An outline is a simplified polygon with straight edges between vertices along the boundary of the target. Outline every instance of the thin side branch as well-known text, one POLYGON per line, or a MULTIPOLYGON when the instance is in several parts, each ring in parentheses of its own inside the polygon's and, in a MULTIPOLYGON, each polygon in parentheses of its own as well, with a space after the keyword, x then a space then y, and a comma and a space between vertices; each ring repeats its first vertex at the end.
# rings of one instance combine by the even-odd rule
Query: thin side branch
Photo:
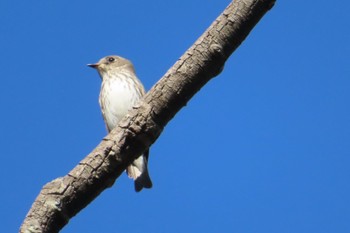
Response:
POLYGON ((119 126, 106 136, 98 146, 72 170, 66 176, 55 179, 44 186, 29 211, 19 231, 23 233, 36 232, 59 232, 68 222, 74 216, 98 196, 105 189, 112 186, 115 181, 132 161, 156 141, 165 126, 202 86, 222 71, 225 62, 232 53, 238 47, 261 18, 274 4, 276 0, 238 0, 231 3, 206 31, 147 94, 138 106, 134 107, 124 119, 120 122, 119 126))

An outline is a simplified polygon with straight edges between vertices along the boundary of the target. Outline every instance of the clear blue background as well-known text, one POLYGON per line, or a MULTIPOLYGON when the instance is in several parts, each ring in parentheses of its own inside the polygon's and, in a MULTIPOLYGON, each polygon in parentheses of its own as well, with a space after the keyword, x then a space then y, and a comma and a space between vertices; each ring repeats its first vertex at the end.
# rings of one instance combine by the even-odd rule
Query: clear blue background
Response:
MULTIPOLYGON (((350 70, 349 60, 350 23, 349 19, 350 5, 347 1, 286 1, 278 0, 274 8, 264 17, 245 41, 227 62, 222 74, 210 82, 172 120, 152 148, 149 166, 154 185, 153 189, 135 193, 132 182, 124 174, 113 187, 107 190, 69 222, 62 232, 66 233, 79 232, 238 232, 243 233, 258 232, 275 233, 294 232, 303 233, 350 232, 350 142, 349 108, 350 70)), ((100 142, 106 133, 97 100, 101 80, 96 71, 85 66, 107 55, 118 54, 131 59, 146 89, 150 89, 229 4, 230 0, 210 1, 119 1, 115 0, 57 1, 40 0, 36 1, 2 0, 0 4, 0 61, 1 73, 0 100, 2 111, 0 118, 1 142, 0 197, 0 215, 2 232, 16 232, 35 198, 44 184, 67 173, 100 142)))

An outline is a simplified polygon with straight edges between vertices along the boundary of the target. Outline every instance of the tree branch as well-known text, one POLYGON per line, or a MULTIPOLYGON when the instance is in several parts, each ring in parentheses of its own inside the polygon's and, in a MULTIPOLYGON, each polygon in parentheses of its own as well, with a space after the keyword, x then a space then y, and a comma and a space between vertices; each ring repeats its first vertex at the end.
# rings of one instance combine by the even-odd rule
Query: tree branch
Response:
POLYGON ((118 127, 105 137, 99 145, 71 171, 66 176, 55 179, 44 186, 34 202, 21 227, 20 232, 24 233, 33 232, 57 232, 67 224, 70 219, 86 206, 104 190, 111 186, 133 160, 155 142, 166 125, 174 116, 190 99, 194 94, 212 78, 219 74, 222 70, 225 62, 235 49, 239 46, 259 20, 274 4, 275 0, 238 0, 231 3, 206 31, 147 94, 140 103, 129 112, 127 116, 123 118, 118 127))

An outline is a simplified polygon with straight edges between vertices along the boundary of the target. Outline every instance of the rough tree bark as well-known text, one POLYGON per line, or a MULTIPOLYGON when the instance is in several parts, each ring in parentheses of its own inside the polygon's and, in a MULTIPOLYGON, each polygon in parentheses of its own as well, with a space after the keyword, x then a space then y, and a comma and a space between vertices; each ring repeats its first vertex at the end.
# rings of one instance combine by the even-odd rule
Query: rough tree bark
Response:
POLYGON ((20 229, 21 233, 38 232, 59 232, 68 222, 75 215, 86 206, 104 190, 112 186, 115 181, 132 161, 152 144, 159 136, 165 126, 174 116, 190 99, 194 94, 212 78, 219 74, 223 68, 225 62, 232 53, 241 43, 260 19, 274 4, 276 0, 236 0, 229 5, 207 30, 146 95, 137 107, 136 105, 113 131, 103 139, 101 143, 74 168, 66 176, 55 179, 44 186, 29 211, 20 229))

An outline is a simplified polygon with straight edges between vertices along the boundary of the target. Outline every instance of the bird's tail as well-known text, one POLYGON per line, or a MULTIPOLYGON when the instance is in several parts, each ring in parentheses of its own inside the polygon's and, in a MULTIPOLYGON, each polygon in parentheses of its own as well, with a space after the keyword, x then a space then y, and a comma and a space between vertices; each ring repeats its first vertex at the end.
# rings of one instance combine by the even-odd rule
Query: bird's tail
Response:
POLYGON ((127 173, 130 178, 134 179, 135 191, 138 192, 142 190, 144 188, 151 188, 152 186, 152 182, 149 175, 147 165, 147 158, 148 152, 146 153, 135 160, 133 162, 127 169, 127 173))
POLYGON ((148 171, 146 170, 137 178, 136 178, 134 182, 135 190, 137 192, 141 191, 144 188, 151 188, 152 186, 152 182, 149 175, 148 171))

